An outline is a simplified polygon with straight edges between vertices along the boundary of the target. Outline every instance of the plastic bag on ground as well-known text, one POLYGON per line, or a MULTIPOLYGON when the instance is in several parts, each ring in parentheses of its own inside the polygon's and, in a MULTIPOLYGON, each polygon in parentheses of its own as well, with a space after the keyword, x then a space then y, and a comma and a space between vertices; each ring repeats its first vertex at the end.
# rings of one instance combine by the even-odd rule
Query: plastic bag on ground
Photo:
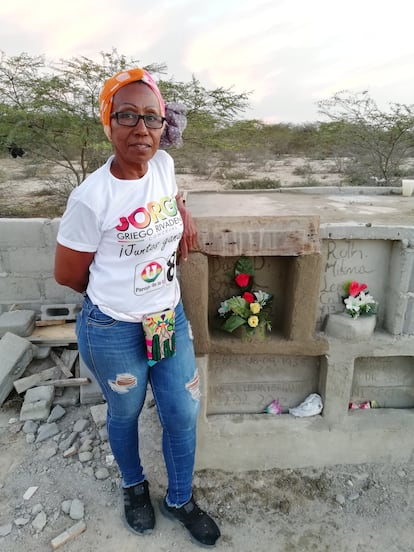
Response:
POLYGON ((323 406, 322 400, 319 394, 313 393, 308 396, 299 406, 289 409, 289 413, 297 417, 307 417, 316 415, 321 413, 323 406))

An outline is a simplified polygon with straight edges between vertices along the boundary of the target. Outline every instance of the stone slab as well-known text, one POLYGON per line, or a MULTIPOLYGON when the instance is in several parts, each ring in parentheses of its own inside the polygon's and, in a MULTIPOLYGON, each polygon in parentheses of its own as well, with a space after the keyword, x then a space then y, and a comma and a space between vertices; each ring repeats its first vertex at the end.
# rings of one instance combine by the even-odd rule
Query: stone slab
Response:
POLYGON ((33 349, 31 344, 27 339, 8 332, 0 339, 0 407, 12 391, 14 381, 18 379, 24 372, 26 368, 30 363, 33 357, 33 349))
POLYGON ((259 252, 263 256, 269 255, 276 256, 295 256, 320 252, 319 217, 310 215, 284 215, 272 217, 244 217, 234 216, 230 218, 201 218, 197 220, 198 240, 202 252, 211 255, 232 256, 244 255, 256 256, 259 252))
POLYGON ((34 329, 36 320, 36 313, 31 310, 17 310, 6 312, 0 315, 0 337, 4 337, 5 333, 10 332, 22 337, 30 336, 34 329))

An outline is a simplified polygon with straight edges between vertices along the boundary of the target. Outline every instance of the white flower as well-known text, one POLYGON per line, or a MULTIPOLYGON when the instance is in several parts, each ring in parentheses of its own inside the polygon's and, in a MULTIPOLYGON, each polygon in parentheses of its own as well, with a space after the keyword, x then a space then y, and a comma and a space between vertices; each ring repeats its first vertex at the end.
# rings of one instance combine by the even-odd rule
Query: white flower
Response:
POLYGON ((347 297, 344 301, 346 309, 353 318, 358 318, 361 314, 365 313, 369 313, 375 308, 376 302, 372 296, 368 293, 362 291, 355 297, 351 296, 347 297))
POLYGON ((230 308, 227 302, 228 301, 223 301, 220 306, 218 310, 218 312, 220 316, 225 316, 229 311, 230 313, 230 308))
POLYGON ((262 307, 266 305, 269 300, 271 296, 269 293, 259 290, 260 291, 256 291, 253 293, 256 299, 256 300, 262 307))
POLYGON ((351 315, 355 318, 359 316, 360 306, 360 301, 358 297, 354 297, 350 296, 344 300, 345 305, 347 310, 349 310, 351 315))

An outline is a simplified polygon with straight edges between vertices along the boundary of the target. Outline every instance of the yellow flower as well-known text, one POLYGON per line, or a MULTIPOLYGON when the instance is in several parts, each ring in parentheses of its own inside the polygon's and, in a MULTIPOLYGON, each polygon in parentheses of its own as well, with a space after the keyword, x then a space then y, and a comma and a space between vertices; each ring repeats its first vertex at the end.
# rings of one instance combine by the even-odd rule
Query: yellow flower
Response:
POLYGON ((261 309, 261 305, 259 303, 255 302, 254 303, 250 303, 250 311, 255 315, 259 313, 261 309))
POLYGON ((257 316, 253 315, 255 316, 250 316, 247 321, 249 326, 253 328, 257 327, 259 323, 259 319, 258 316, 257 316))

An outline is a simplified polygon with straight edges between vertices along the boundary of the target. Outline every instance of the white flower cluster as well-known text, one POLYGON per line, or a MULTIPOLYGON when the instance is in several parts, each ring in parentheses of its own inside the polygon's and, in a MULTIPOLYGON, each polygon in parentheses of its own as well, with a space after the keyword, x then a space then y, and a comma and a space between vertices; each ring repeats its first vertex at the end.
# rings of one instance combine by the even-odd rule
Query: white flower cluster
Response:
POLYGON ((374 314, 376 311, 376 306, 377 304, 372 295, 371 295, 362 291, 356 296, 351 296, 347 297, 344 301, 346 308, 347 312, 354 318, 358 318, 362 314, 374 314))

